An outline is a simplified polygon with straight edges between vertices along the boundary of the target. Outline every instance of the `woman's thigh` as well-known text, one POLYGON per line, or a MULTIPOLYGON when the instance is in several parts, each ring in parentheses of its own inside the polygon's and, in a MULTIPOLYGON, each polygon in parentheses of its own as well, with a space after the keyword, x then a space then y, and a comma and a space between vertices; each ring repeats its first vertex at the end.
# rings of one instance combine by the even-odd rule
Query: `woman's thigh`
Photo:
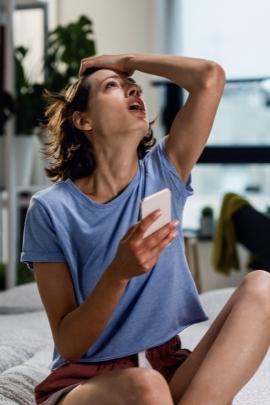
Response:
MULTIPOLYGON (((270 289, 270 274, 264 271, 258 270, 250 273, 245 277, 240 285, 231 296, 206 333, 199 342, 192 353, 188 357, 186 361, 178 368, 171 379, 169 384, 172 395, 173 398, 178 400, 187 388, 195 374, 218 335, 224 323, 232 310, 233 306, 244 302, 246 306, 253 305, 254 301, 251 299, 254 295, 261 309, 263 310, 264 302, 268 300, 270 289)), ((241 318, 238 322, 245 322, 245 318, 241 318)))
POLYGON ((73 389, 58 401, 56 405, 89 405, 93 404, 104 405, 124 405, 128 404, 133 405, 145 404, 166 405, 173 405, 169 387, 166 381, 160 373, 154 370, 143 368, 135 367, 122 370, 114 370, 92 378, 82 383, 73 389))

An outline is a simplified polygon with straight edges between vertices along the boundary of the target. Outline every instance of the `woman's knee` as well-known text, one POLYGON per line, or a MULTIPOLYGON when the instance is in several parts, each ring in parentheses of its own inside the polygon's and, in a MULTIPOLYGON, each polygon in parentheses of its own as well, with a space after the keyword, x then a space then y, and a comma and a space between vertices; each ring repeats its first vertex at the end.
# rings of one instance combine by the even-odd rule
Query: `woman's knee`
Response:
POLYGON ((249 273, 244 277, 243 281, 240 286, 240 290, 242 291, 242 295, 249 298, 249 299, 253 299, 261 306, 261 310, 265 310, 270 316, 270 274, 263 270, 257 270, 249 273))
POLYGON ((125 375, 126 385, 127 391, 136 399, 133 403, 142 403, 146 405, 167 404, 172 404, 172 399, 169 387, 164 377, 158 372, 156 370, 144 368, 134 368, 127 370, 125 375))
POLYGON ((161 374, 154 370, 150 369, 135 367, 122 370, 115 370, 89 379, 73 390, 62 399, 63 405, 96 403, 101 404, 113 404, 146 405, 173 405, 169 387, 166 381, 161 374))

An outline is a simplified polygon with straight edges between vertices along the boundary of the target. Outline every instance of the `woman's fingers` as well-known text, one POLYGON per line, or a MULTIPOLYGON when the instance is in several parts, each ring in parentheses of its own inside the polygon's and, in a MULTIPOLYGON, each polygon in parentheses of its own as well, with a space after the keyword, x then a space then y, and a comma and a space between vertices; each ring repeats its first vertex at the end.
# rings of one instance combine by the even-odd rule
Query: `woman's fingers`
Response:
POLYGON ((144 239, 143 237, 146 231, 157 219, 161 214, 160 210, 157 210, 147 216, 138 223, 130 227, 122 240, 120 245, 123 249, 122 252, 127 259, 133 265, 129 268, 129 272, 132 276, 144 273, 150 271, 157 261, 161 252, 170 244, 177 234, 176 228, 179 224, 179 221, 175 220, 170 222, 144 239), (134 266, 133 270, 130 268, 134 266))
POLYGON ((97 67, 98 57, 90 57, 88 58, 82 59, 81 61, 79 73, 80 76, 83 75, 86 70, 87 69, 93 67, 97 67))
POLYGON ((144 253, 141 257, 141 259, 142 267, 148 270, 152 269, 152 268, 156 263, 161 253, 175 238, 177 234, 177 230, 173 230, 164 238, 163 238, 161 242, 152 249, 145 252, 144 253))
POLYGON ((158 210, 155 211, 147 216, 140 222, 135 224, 130 227, 125 235, 122 240, 132 239, 135 241, 137 241, 140 230, 138 233, 138 228, 141 228, 142 221, 143 223, 143 228, 146 227, 146 230, 161 214, 162 213, 158 210))
POLYGON ((153 248, 158 245, 161 241, 169 235, 169 233, 175 230, 179 224, 179 220, 175 220, 170 222, 152 234, 145 238, 144 239, 144 245, 149 246, 147 247, 153 248))
POLYGON ((145 246, 153 247, 159 243, 171 230, 176 228, 179 224, 179 221, 175 220, 170 222, 161 228, 150 235, 148 237, 144 238, 145 233, 150 226, 160 215, 153 213, 143 219, 138 225, 134 231, 132 237, 134 244, 138 245, 142 244, 145 246))
POLYGON ((133 277, 150 271, 156 263, 160 254, 173 240, 177 234, 176 228, 180 221, 172 221, 144 239, 143 237, 145 232, 148 228, 161 214, 160 210, 156 210, 138 223, 130 227, 125 235, 120 242, 115 262, 120 272, 125 279, 129 279, 133 277))
POLYGON ((141 266, 145 268, 145 263, 147 263, 153 259, 157 260, 160 254, 172 241, 176 237, 177 233, 176 227, 177 227, 180 221, 172 221, 151 235, 144 239, 141 238, 139 243, 135 246, 134 251, 141 266))
POLYGON ((105 55, 95 56, 87 58, 81 60, 81 63, 79 73, 80 77, 84 73, 86 69, 91 68, 106 68, 118 71, 130 75, 135 71, 127 67, 127 62, 128 56, 123 54, 124 55, 105 55))
POLYGON ((154 212, 148 215, 143 219, 139 222, 135 229, 133 234, 132 237, 134 244, 137 244, 141 242, 144 234, 149 227, 161 216, 161 211, 159 210, 155 210, 154 212))
POLYGON ((112 58, 109 56, 101 55, 103 56, 94 56, 87 58, 81 60, 81 63, 79 73, 80 77, 88 68, 102 68, 110 66, 112 63, 112 58))

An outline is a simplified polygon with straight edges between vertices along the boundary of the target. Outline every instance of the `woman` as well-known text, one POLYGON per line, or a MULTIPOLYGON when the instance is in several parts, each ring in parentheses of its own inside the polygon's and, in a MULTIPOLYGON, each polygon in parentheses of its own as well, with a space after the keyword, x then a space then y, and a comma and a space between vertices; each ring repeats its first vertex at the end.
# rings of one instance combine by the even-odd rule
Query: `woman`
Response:
POLYGON ((79 81, 64 93, 51 98, 51 105, 48 110, 48 124, 52 137, 50 149, 51 166, 46 173, 57 183, 33 197, 26 219, 22 260, 32 267, 50 324, 55 344, 51 375, 36 387, 36 403, 56 404, 163 404, 229 404, 237 392, 250 378, 261 362, 268 348, 270 336, 269 274, 261 271, 248 275, 227 303, 206 334, 192 353, 182 348, 178 335, 186 326, 208 319, 198 301, 198 295, 185 260, 181 224, 182 212, 186 199, 191 193, 190 172, 201 153, 209 135, 225 82, 223 69, 217 64, 206 60, 164 55, 131 54, 88 58, 82 61, 79 81), (136 70, 164 77, 177 83, 189 92, 188 100, 176 116, 168 135, 149 151, 154 142, 140 88, 130 76, 136 70), (166 187, 171 188, 173 221, 144 239, 144 234, 160 213, 155 212, 140 220, 140 203, 143 198, 166 187), (140 357, 147 359, 148 367, 141 367, 140 357))

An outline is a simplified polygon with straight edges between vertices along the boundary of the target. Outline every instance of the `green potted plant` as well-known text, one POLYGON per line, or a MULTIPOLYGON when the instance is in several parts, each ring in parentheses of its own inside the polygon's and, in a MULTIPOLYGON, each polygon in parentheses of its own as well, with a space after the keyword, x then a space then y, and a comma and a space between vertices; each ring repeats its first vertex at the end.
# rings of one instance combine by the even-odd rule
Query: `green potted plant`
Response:
MULTIPOLYGON (((24 69, 25 59, 29 50, 21 46, 15 49, 16 75, 16 139, 16 150, 20 156, 24 156, 22 164, 18 164, 17 177, 20 177, 26 170, 25 181, 19 179, 18 184, 28 186, 32 175, 35 183, 39 184, 39 179, 42 179, 41 184, 46 181, 43 168, 44 164, 40 160, 34 158, 34 154, 38 154, 42 146, 42 137, 44 134, 40 129, 40 125, 44 120, 44 110, 45 104, 43 96, 44 90, 59 91, 78 76, 80 64, 80 60, 85 57, 94 55, 96 51, 95 43, 93 36, 92 22, 87 16, 80 16, 77 21, 68 24, 64 26, 60 25, 48 33, 47 50, 43 63, 44 75, 44 83, 33 83, 27 76, 24 69), (29 165, 27 172, 26 161, 29 165), (29 155, 26 159, 26 153, 29 155), (34 137, 32 135, 36 133, 34 137)), ((19 163, 19 155, 15 160, 19 163)))
POLYGON ((26 76, 24 66, 26 56, 29 50, 21 46, 15 49, 16 75, 16 135, 33 134, 35 128, 40 125, 44 117, 44 108, 43 93, 45 89, 56 91, 60 90, 77 77, 80 65, 80 60, 85 57, 94 55, 96 51, 95 43, 92 37, 93 31, 92 26, 92 22, 87 16, 80 16, 78 20, 63 26, 59 25, 52 31, 48 33, 47 49, 46 56, 43 62, 44 76, 45 76, 44 83, 34 83, 26 76))
MULTIPOLYGON (((5 97, 6 101, 6 106, 1 107, 1 114, 6 122, 11 115, 11 111, 15 116, 15 159, 17 167, 16 174, 18 186, 29 186, 31 178, 34 148, 33 147, 32 137, 34 129, 38 122, 41 116, 40 112, 42 109, 42 93, 43 89, 42 85, 33 83, 26 77, 24 66, 24 60, 29 50, 21 46, 16 48, 14 52, 15 62, 15 91, 16 97, 14 101, 11 96, 5 97), (11 110, 9 113, 7 109, 11 110)), ((1 154, 0 160, 3 167, 0 168, 2 174, 4 171, 4 140, 2 135, 0 140, 1 154)), ((2 122, 0 134, 4 135, 4 126, 5 122, 2 122)), ((0 180, 0 186, 5 186, 3 175, 0 180)))
MULTIPOLYGON (((16 74, 15 81, 15 88, 16 94, 19 94, 19 100, 14 100, 11 95, 7 96, 7 92, 3 100, 5 104, 1 104, 1 125, 0 132, 1 136, 0 143, 0 151, 1 155, 0 158, 2 167, 1 168, 1 175, 0 186, 5 187, 4 180, 5 180, 3 176, 4 170, 4 156, 5 158, 4 140, 3 136, 5 132, 5 125, 10 117, 15 114, 16 125, 15 126, 15 134, 28 133, 25 129, 23 132, 18 131, 18 126, 17 124, 19 116, 23 120, 27 118, 27 114, 17 114, 18 106, 22 104, 25 105, 25 94, 27 93, 29 85, 25 76, 24 70, 22 62, 27 52, 25 48, 21 47, 15 49, 15 70, 16 74)), ((24 140, 19 140, 15 139, 15 144, 16 162, 18 165, 18 157, 17 152, 21 150, 21 145, 24 140)), ((27 162, 24 169, 32 158, 27 157, 27 162)), ((31 109, 27 107, 24 111, 31 111, 31 109)), ((23 172, 23 170, 20 170, 16 173, 19 174, 23 172)), ((30 176, 30 171, 28 170, 30 176)), ((28 147, 26 150, 30 148, 28 147)))
POLYGON ((35 127, 37 127, 42 116, 42 109, 44 104, 42 100, 43 84, 32 83, 25 73, 24 64, 24 60, 30 50, 21 46, 16 48, 15 49, 15 57, 16 79, 15 83, 16 93, 16 122, 15 126, 16 132, 16 136, 27 135, 32 135, 35 127))
POLYGON ((45 87, 50 90, 57 91, 62 89, 73 80, 78 77, 78 73, 81 59, 86 57, 95 55, 96 51, 95 41, 94 41, 93 36, 92 21, 84 15, 79 17, 77 21, 68 24, 64 26, 59 25, 56 29, 50 32, 48 36, 48 43, 47 56, 45 59, 44 67, 46 74, 45 87))
POLYGON ((95 42, 92 37, 93 33, 92 22, 87 16, 80 16, 77 21, 68 24, 64 26, 59 25, 52 31, 48 32, 47 50, 43 65, 45 78, 43 83, 33 83, 26 76, 24 68, 24 64, 25 58, 29 50, 21 46, 15 49, 16 71, 16 89, 17 101, 16 134, 32 134, 35 128, 39 126, 44 117, 43 113, 44 109, 43 93, 45 88, 56 92, 60 90, 77 77, 80 65, 80 60, 85 57, 94 55, 96 51, 95 42))
POLYGON ((17 179, 17 184, 26 187, 30 185, 33 170, 34 158, 34 146, 35 140, 33 136, 42 118, 42 112, 44 108, 44 101, 42 97, 43 89, 43 84, 37 83, 33 83, 30 78, 26 76, 24 65, 29 50, 21 46, 16 48, 15 49, 15 60, 16 78, 15 82, 16 96, 16 114, 15 123, 16 147, 17 179))

